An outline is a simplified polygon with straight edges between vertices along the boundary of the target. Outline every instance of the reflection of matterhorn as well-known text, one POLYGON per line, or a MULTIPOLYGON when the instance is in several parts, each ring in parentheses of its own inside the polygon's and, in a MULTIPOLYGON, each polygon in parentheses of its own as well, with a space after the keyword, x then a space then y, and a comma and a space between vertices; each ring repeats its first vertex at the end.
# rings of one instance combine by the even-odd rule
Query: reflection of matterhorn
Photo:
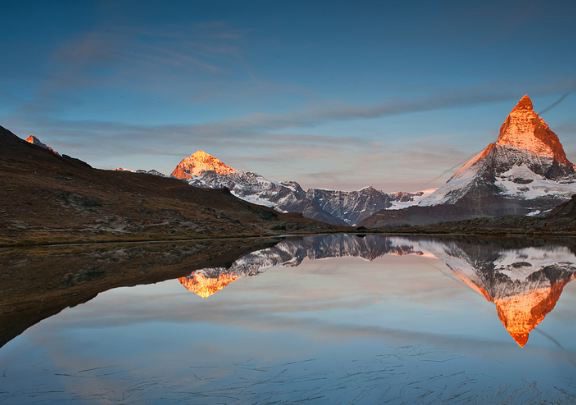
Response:
POLYGON ((305 259, 311 260, 340 257, 358 257, 369 261, 385 255, 416 255, 442 261, 460 281, 496 305, 498 316, 508 332, 521 347, 525 345, 531 332, 555 306, 565 285, 576 277, 576 257, 571 250, 563 246, 519 247, 515 241, 474 243, 461 241, 442 241, 418 238, 392 237, 377 235, 358 236, 340 234, 314 236, 283 240, 273 247, 253 252, 238 259, 228 268, 214 268, 198 270, 186 277, 182 277, 178 280, 190 291, 205 298, 219 291, 238 278, 256 275, 274 266, 296 267, 305 259))
POLYGON ((492 262, 483 262, 479 258, 468 257, 466 262, 471 263, 477 262, 478 266, 474 268, 470 265, 447 264, 455 273, 460 280, 490 301, 496 305, 498 315, 508 332, 522 348, 527 342, 530 333, 545 317, 555 306, 565 285, 576 277, 576 257, 567 247, 545 247, 536 248, 529 248, 505 250, 497 252, 492 262))

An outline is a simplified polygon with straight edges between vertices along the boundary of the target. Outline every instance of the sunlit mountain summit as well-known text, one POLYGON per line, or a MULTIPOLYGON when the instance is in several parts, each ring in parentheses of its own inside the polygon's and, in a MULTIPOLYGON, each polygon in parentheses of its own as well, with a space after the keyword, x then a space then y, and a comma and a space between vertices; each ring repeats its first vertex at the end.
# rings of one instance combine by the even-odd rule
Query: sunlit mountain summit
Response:
POLYGON ((205 172, 212 172, 221 175, 228 175, 236 172, 236 169, 229 166, 217 158, 202 150, 198 150, 189 156, 184 158, 180 162, 171 173, 172 176, 181 179, 190 179, 205 172))
POLYGON ((576 192, 576 177, 574 166, 570 161, 558 136, 535 110, 530 96, 524 95, 506 116, 495 141, 490 144, 455 170, 449 179, 437 189, 429 189, 425 191, 387 193, 370 186, 354 191, 328 190, 317 188, 304 189, 295 181, 274 181, 254 172, 237 170, 204 151, 198 151, 182 160, 172 172, 172 176, 186 181, 194 187, 218 189, 227 188, 234 195, 249 202, 274 208, 279 211, 301 213, 306 217, 332 224, 345 225, 362 225, 368 227, 411 224, 417 225, 482 217, 497 217, 507 215, 537 215, 570 199, 576 192))
POLYGON ((576 180, 574 166, 568 159, 558 136, 535 110, 531 99, 526 94, 518 102, 507 116, 500 128, 499 134, 495 142, 489 144, 481 151, 459 167, 447 181, 436 190, 409 207, 398 210, 382 210, 361 223, 367 227, 395 224, 417 224, 466 219, 477 217, 497 217, 505 215, 536 215, 570 199, 576 192, 576 180))

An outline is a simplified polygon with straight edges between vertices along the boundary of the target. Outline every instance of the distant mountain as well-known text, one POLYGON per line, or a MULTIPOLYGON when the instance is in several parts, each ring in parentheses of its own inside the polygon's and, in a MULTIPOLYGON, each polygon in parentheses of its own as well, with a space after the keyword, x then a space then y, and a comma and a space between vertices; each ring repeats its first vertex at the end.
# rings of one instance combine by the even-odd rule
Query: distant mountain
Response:
POLYGON ((148 174, 163 177, 167 177, 166 175, 154 169, 148 170, 138 169, 136 170, 120 167, 114 169, 114 171, 135 173, 148 174))
POLYGON ((162 177, 166 177, 166 175, 154 169, 148 170, 143 170, 139 169, 135 171, 137 172, 135 173, 141 173, 153 175, 162 177))
POLYGON ((574 166, 567 158, 559 138, 533 109, 533 104, 528 96, 524 96, 512 110, 501 127, 497 141, 487 146, 484 150, 460 167, 446 183, 431 194, 420 200, 417 205, 396 211, 384 210, 365 220, 362 225, 373 227, 404 224, 424 224, 445 221, 459 220, 485 216, 491 217, 509 215, 535 215, 571 198, 572 194, 576 193, 576 182, 574 166))
POLYGON ((215 157, 201 150, 199 150, 191 155, 183 159, 176 167, 171 174, 174 177, 181 179, 189 179, 199 175, 205 172, 210 171, 220 175, 225 175, 235 173, 236 170, 228 166, 215 157))
POLYGON ((26 138, 25 141, 33 145, 40 147, 49 151, 59 156, 59 153, 49 146, 40 141, 36 136, 31 135, 26 138))
POLYGON ((203 151, 198 151, 181 161, 172 173, 173 177, 188 181, 191 186, 215 189, 227 188, 236 196, 252 203, 272 207, 281 212, 289 212, 302 213, 305 217, 337 225, 355 225, 382 209, 398 207, 414 204, 425 195, 421 192, 413 193, 385 193, 370 187, 355 191, 343 191, 316 189, 305 190, 295 181, 278 182, 270 180, 256 173, 237 170, 227 165, 217 158, 203 151))
POLYGON ((338 234, 311 236, 281 241, 277 245, 250 253, 238 259, 229 267, 217 267, 198 270, 187 276, 179 278, 180 283, 188 290, 204 298, 208 298, 239 278, 257 275, 274 266, 294 267, 299 265, 306 259, 312 260, 339 257, 359 257, 369 261, 385 255, 413 255, 443 262, 455 278, 496 306, 497 314, 510 336, 522 347, 527 343, 530 332, 553 310, 566 284, 576 278, 576 256, 570 248, 561 245, 551 246, 534 246, 528 243, 518 245, 518 241, 497 242, 483 241, 481 245, 468 241, 447 240, 443 241, 421 238, 393 237, 372 234, 361 237, 352 235, 338 234))

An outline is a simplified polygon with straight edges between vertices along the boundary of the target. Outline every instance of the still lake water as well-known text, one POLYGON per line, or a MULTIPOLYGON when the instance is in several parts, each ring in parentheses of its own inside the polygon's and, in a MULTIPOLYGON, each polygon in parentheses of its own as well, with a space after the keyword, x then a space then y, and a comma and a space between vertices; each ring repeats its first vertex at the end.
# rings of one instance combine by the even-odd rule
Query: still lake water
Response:
POLYGON ((576 257, 570 246, 562 242, 440 240, 376 235, 323 235, 283 240, 272 247, 241 256, 230 266, 197 270, 164 282, 107 290, 84 304, 69 308, 38 323, 0 348, 0 402, 11 403, 161 403, 422 403, 576 403, 576 282, 576 257))

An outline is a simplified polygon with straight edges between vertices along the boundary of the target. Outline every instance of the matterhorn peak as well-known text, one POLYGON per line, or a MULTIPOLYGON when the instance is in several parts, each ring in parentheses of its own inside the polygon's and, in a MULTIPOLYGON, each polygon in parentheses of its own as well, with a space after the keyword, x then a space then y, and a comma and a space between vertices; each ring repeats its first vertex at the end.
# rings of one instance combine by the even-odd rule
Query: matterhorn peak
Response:
POLYGON ((530 153, 539 157, 552 159, 560 164, 572 167, 572 165, 568 160, 558 137, 549 127, 547 123, 534 111, 531 99, 525 94, 512 110, 501 127, 499 136, 495 144, 512 148, 530 153))
POLYGON ((528 95, 526 94, 520 99, 516 105, 513 110, 526 110, 533 111, 533 105, 532 101, 528 95))
POLYGON ((181 161, 172 172, 171 176, 181 179, 189 179, 208 171, 212 171, 218 174, 223 175, 230 174, 236 172, 235 169, 227 165, 217 158, 202 150, 197 150, 197 151, 181 160, 181 161))

